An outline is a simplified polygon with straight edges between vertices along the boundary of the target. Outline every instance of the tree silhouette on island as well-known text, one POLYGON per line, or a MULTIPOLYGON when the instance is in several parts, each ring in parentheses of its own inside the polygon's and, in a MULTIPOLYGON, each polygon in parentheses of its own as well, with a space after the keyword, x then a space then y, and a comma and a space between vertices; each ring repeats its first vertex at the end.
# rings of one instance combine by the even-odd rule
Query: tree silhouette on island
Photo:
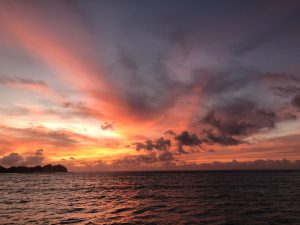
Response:
POLYGON ((0 166, 0 173, 54 173, 61 172, 65 173, 68 172, 67 168, 61 165, 57 165, 51 166, 53 165, 49 164, 44 166, 39 166, 31 167, 21 166, 15 167, 15 166, 7 168, 0 166))

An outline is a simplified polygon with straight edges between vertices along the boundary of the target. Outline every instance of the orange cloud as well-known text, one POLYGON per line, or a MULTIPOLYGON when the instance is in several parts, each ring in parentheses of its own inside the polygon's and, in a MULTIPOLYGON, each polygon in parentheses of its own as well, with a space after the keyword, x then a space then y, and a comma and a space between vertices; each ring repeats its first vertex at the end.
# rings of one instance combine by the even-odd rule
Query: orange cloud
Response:
MULTIPOLYGON (((153 118, 138 118, 134 116, 135 112, 132 111, 115 87, 106 79, 101 68, 101 60, 95 51, 93 51, 96 47, 92 37, 88 35, 88 30, 82 26, 81 19, 62 2, 51 2, 48 7, 52 9, 52 11, 42 7, 38 4, 31 5, 24 2, 17 3, 9 1, 3 1, 0 10, 1 25, 8 35, 30 53, 39 59, 43 59, 50 67, 54 68, 61 77, 78 90, 85 96, 87 104, 94 107, 89 107, 85 109, 98 108, 104 109, 101 115, 93 110, 85 110, 91 116, 103 120, 108 119, 118 121, 120 131, 127 133, 133 133, 140 127, 148 127, 154 124, 158 120, 157 116, 153 118), (43 17, 45 13, 50 13, 49 17, 57 22, 62 21, 67 24, 61 24, 59 29, 43 17), (135 124, 140 126, 136 126, 133 131, 129 126, 135 126, 135 124), (55 10, 59 10, 56 14, 55 10)), ((26 88, 33 88, 41 92, 45 91, 45 87, 27 84, 21 84, 26 88)))

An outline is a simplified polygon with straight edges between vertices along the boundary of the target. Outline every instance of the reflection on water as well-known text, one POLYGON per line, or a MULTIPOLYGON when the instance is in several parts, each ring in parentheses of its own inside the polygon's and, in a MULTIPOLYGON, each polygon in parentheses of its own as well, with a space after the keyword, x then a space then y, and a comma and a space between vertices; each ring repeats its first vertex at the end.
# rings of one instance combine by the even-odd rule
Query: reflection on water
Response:
POLYGON ((79 173, 57 174, 0 174, 0 224, 229 224, 291 224, 300 225, 300 172, 148 172, 128 173, 79 173))

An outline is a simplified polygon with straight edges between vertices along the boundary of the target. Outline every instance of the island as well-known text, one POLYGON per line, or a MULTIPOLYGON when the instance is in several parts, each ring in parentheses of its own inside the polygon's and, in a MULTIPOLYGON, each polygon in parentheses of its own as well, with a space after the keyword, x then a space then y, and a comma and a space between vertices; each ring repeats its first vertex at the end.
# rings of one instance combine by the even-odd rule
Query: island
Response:
POLYGON ((62 173, 66 173, 68 172, 67 168, 61 165, 57 165, 51 166, 53 165, 50 164, 43 166, 27 167, 23 166, 19 166, 15 167, 15 166, 7 168, 0 166, 0 173, 58 173, 58 172, 62 173))

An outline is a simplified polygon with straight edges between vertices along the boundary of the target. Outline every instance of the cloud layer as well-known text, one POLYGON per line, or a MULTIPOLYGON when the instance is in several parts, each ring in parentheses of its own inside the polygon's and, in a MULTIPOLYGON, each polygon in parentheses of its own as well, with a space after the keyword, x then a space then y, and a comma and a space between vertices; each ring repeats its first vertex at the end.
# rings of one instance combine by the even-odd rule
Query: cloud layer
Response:
MULTIPOLYGON (((240 148, 250 152, 254 145, 259 149, 269 141, 278 138, 283 142, 289 138, 293 140, 285 143, 288 149, 299 131, 300 87, 300 70, 297 51, 300 47, 298 28, 300 24, 299 10, 300 4, 296 1, 257 1, 245 2, 230 0, 226 2, 198 1, 190 0, 186 2, 174 0, 142 2, 131 0, 125 3, 118 1, 50 1, 45 3, 29 0, 25 2, 3 0, 0 4, 0 136, 0 156, 14 154, 8 158, 17 163, 30 163, 22 155, 32 149, 45 149, 45 160, 75 157, 111 161, 130 164, 151 162, 156 165, 177 164, 184 162, 203 162, 202 155, 211 161, 211 155, 222 161, 228 152, 238 156, 240 148)), ((272 158, 272 147, 268 146, 272 158)), ((258 158, 259 150, 253 160, 258 158)))

